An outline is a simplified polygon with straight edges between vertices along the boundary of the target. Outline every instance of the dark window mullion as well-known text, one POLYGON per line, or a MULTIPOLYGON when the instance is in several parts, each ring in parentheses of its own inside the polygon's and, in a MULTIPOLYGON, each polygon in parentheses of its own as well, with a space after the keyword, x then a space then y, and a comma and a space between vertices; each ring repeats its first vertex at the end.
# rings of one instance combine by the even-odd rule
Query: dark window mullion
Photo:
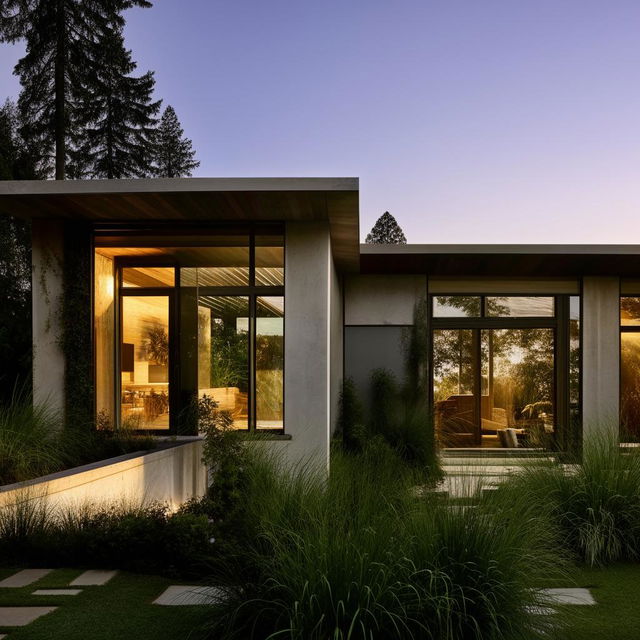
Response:
POLYGON ((256 305, 256 296, 252 294, 249 298, 249 391, 249 405, 248 428, 250 432, 255 432, 256 428, 256 409, 257 405, 256 400, 256 305))

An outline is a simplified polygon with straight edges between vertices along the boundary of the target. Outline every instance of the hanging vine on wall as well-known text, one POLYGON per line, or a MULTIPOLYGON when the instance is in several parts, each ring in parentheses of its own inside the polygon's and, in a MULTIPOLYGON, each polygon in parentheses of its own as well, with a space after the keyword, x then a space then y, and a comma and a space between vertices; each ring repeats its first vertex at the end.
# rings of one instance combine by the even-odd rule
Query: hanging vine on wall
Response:
POLYGON ((91 428, 94 423, 93 399, 94 393, 92 358, 91 251, 91 229, 88 224, 73 222, 64 225, 64 237, 63 288, 61 311, 62 330, 61 345, 65 358, 65 422, 67 428, 91 428))

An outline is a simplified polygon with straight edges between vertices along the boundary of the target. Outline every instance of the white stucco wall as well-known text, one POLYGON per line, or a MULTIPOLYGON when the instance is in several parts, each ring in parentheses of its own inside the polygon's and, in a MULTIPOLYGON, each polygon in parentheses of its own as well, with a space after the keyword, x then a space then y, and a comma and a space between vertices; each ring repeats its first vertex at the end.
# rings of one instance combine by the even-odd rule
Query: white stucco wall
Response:
POLYGON ((585 439, 594 434, 605 431, 618 436, 619 428, 619 395, 620 373, 619 308, 620 280, 616 277, 584 277, 583 282, 583 355, 582 369, 583 385, 582 393, 583 403, 583 431, 585 439))
POLYGON ((344 357, 344 327, 342 285, 340 277, 332 261, 330 284, 331 288, 330 301, 330 318, 331 322, 330 333, 330 379, 331 431, 335 431, 339 409, 339 397, 342 386, 344 357))
POLYGON ((192 438, 186 443, 141 455, 128 455, 54 474, 32 481, 0 488, 0 508, 24 500, 45 500, 53 510, 90 504, 96 505, 123 504, 138 505, 142 503, 159 502, 167 504, 173 510, 190 498, 204 496, 207 486, 207 471, 202 462, 202 440, 192 438))
POLYGON ((384 275, 354 275, 345 277, 344 290, 344 305, 345 325, 413 325, 413 314, 415 302, 426 295, 426 276, 384 275))
POLYGON ((64 251, 62 223, 53 221, 33 219, 32 224, 32 294, 33 364, 33 390, 35 402, 46 402, 54 409, 62 412, 64 408, 64 381, 65 361, 59 342, 61 335, 60 305, 63 286, 63 259, 64 251))
POLYGON ((330 365, 332 320, 332 263, 329 230, 327 223, 299 223, 291 222, 286 225, 285 262, 286 266, 285 285, 285 431, 292 439, 288 441, 274 442, 273 447, 284 450, 289 461, 296 463, 312 459, 323 464, 328 464, 331 423, 331 383, 332 373, 330 365))

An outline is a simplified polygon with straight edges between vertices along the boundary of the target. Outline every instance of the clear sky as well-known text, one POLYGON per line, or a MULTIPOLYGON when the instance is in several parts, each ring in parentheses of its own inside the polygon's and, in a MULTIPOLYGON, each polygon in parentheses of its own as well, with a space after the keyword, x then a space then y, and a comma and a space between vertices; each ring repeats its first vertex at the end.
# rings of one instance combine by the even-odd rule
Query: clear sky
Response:
MULTIPOLYGON (((157 96, 175 108, 202 161, 197 176, 359 176, 362 238, 385 209, 394 214, 411 242, 545 242, 640 243, 640 0, 157 0, 153 9, 129 11, 126 38, 141 71, 155 69, 157 96)), ((17 96, 18 84, 10 72, 22 48, 0 45, 0 95, 17 96)))

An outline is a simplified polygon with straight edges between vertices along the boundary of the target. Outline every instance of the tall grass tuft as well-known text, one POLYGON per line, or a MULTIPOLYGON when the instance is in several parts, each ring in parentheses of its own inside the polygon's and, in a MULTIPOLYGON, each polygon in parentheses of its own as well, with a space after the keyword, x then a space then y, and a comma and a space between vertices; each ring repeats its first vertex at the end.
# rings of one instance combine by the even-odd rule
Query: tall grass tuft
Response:
POLYGON ((530 608, 542 603, 534 588, 563 564, 548 539, 550 529, 542 517, 524 504, 512 516, 498 500, 477 507, 453 508, 434 500, 416 498, 413 491, 415 472, 379 440, 361 456, 334 454, 329 478, 311 463, 289 470, 272 457, 253 459, 247 470, 245 525, 236 553, 221 556, 212 579, 223 586, 225 597, 215 611, 210 637, 222 638, 359 639, 397 639, 430 638, 441 640, 540 637, 540 626, 530 608))
POLYGON ((59 469, 62 465, 63 457, 57 444, 57 439, 62 426, 61 416, 46 404, 40 403, 32 403, 31 397, 26 392, 16 391, 7 405, 0 405, 0 485, 7 484, 39 476, 50 471, 59 469))
POLYGON ((530 465, 504 486, 501 491, 513 495, 518 494, 538 505, 550 508, 553 518, 563 533, 562 537, 565 547, 590 566, 604 565, 621 560, 640 560, 640 450, 633 448, 626 450, 620 448, 616 438, 602 435, 590 435, 584 442, 581 464, 563 466, 553 463, 530 465))

